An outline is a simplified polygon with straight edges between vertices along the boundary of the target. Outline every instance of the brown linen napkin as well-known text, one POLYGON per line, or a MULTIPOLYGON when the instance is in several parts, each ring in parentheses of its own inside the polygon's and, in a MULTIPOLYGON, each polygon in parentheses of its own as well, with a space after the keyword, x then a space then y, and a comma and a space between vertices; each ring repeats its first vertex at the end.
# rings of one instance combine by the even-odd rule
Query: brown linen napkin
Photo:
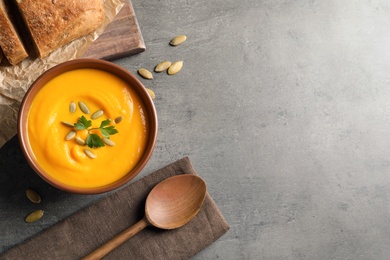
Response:
MULTIPOLYGON (((190 160, 186 157, 171 164, 143 178, 83 209, 51 227, 40 234, 12 248, 0 256, 0 259, 80 259, 128 227, 135 223, 143 217, 145 201, 149 192, 156 184, 169 177, 181 174, 196 174, 190 160)), ((195 218, 185 226, 174 230, 162 230, 152 227, 148 227, 106 256, 106 259, 188 259, 210 245, 228 231, 229 227, 217 206, 209 194, 207 194, 203 207, 195 218)))

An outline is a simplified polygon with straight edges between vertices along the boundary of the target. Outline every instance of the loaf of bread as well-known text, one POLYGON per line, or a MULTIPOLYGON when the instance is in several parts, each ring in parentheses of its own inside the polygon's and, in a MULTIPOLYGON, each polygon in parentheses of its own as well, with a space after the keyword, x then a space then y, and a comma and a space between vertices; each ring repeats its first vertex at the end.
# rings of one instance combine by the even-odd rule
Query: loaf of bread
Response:
POLYGON ((104 16, 104 12, 102 0, 16 0, 19 11, 31 36, 37 51, 40 58, 47 56, 48 54, 62 46, 95 30, 103 22, 104 16))
POLYGON ((12 11, 11 13, 10 7, 6 1, 7 0, 0 0, 0 46, 5 56, 8 60, 10 64, 15 65, 17 64, 27 57, 29 57, 23 45, 22 41, 17 32, 16 28, 14 24, 15 22, 12 16, 12 11))

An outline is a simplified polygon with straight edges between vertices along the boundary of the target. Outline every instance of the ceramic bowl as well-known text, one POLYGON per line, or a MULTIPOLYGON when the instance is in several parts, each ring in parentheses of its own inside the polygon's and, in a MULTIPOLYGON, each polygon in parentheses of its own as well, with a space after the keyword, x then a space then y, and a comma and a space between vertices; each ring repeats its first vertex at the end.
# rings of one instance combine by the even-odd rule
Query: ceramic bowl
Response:
POLYGON ((25 157, 30 165, 37 174, 47 182, 53 186, 68 192, 80 194, 96 194, 111 191, 120 187, 126 184, 141 172, 149 160, 153 152, 157 137, 158 124, 156 111, 153 102, 148 93, 143 85, 134 75, 123 68, 113 63, 96 59, 77 59, 71 61, 65 62, 54 67, 43 73, 31 86, 27 92, 21 104, 18 117, 18 138, 25 157), (42 169, 39 162, 35 157, 29 142, 28 133, 28 123, 29 109, 36 95, 47 82, 61 74, 69 71, 84 68, 96 69, 105 71, 114 75, 120 78, 127 83, 129 87, 133 89, 138 95, 144 104, 145 108, 144 114, 149 120, 149 127, 148 140, 143 155, 136 166, 122 178, 112 183, 102 187, 88 188, 73 187, 65 184, 55 179, 42 169))

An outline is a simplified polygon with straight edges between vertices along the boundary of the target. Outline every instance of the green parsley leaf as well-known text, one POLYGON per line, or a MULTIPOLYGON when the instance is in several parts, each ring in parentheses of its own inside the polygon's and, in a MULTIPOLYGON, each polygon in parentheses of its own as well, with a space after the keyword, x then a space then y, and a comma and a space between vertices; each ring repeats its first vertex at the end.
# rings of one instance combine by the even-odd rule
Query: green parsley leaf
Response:
POLYGON ((87 129, 92 126, 92 122, 91 120, 87 120, 84 116, 81 116, 78 120, 78 122, 74 124, 76 130, 83 130, 87 129))
POLYGON ((109 136, 115 134, 119 132, 115 129, 115 126, 108 126, 110 127, 100 128, 100 130, 102 134, 103 135, 107 138, 109 138, 109 136))
POLYGON ((92 148, 96 148, 105 146, 104 142, 102 140, 99 135, 95 134, 89 134, 87 138, 86 142, 88 146, 88 147, 92 148))
POLYGON ((111 120, 109 119, 105 119, 107 120, 102 121, 100 127, 101 128, 103 128, 107 126, 111 123, 111 120))
POLYGON ((96 148, 105 146, 101 136, 100 135, 91 133, 92 130, 100 130, 101 133, 103 137, 109 138, 111 134, 112 135, 118 133, 118 132, 115 128, 115 126, 110 125, 111 121, 110 119, 105 119, 107 120, 102 121, 99 128, 91 128, 92 124, 92 121, 87 119, 85 116, 81 116, 78 120, 77 123, 74 124, 75 130, 86 130, 88 131, 88 135, 86 141, 87 146, 91 148, 96 148))

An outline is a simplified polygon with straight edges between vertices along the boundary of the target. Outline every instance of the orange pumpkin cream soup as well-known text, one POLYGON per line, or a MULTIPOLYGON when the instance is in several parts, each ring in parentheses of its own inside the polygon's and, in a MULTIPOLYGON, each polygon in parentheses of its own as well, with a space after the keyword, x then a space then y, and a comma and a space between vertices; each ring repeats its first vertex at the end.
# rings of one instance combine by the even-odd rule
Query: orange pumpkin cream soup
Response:
POLYGON ((143 154, 147 142, 148 130, 148 120, 144 114, 144 106, 136 92, 117 76, 101 70, 93 69, 77 69, 59 75, 48 82, 37 94, 30 108, 28 118, 28 138, 35 157, 41 168, 45 171, 54 179, 69 186, 85 188, 92 188, 101 187, 115 182, 123 177, 136 166, 143 154))

